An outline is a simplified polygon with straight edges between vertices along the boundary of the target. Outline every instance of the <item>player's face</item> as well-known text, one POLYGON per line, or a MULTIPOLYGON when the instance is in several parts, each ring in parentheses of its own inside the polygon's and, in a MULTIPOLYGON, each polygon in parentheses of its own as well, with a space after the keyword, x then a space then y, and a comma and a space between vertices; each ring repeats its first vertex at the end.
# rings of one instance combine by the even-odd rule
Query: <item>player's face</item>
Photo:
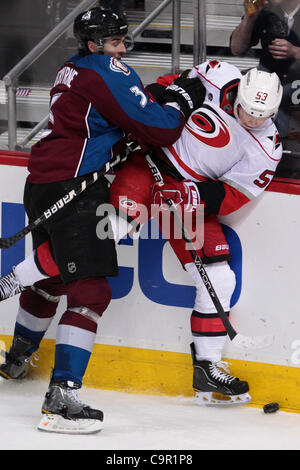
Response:
POLYGON ((253 129, 260 127, 268 118, 264 118, 253 116, 249 114, 240 106, 238 108, 238 116, 240 125, 245 128, 250 130, 253 129))
POLYGON ((126 55, 125 36, 123 35, 121 36, 114 36, 106 39, 103 48, 103 53, 112 57, 114 57, 120 60, 125 53, 126 55))

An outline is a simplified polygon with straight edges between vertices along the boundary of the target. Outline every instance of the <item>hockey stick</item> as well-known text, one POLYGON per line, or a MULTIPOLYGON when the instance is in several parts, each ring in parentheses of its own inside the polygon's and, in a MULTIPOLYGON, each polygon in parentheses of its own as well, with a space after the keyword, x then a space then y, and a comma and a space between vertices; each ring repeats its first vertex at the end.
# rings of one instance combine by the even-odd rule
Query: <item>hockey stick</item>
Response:
MULTIPOLYGON (((246 336, 242 335, 235 330, 231 324, 223 308, 204 267, 203 263, 183 225, 183 223, 176 209, 174 202, 170 197, 166 199, 164 199, 169 209, 172 213, 176 222, 179 227, 186 242, 189 243, 190 248, 189 251, 193 259, 198 272, 206 288, 211 299, 232 343, 236 346, 247 350, 268 347, 273 343, 274 339, 273 335, 257 336, 246 336)), ((146 156, 149 167, 153 174, 155 180, 161 187, 164 183, 161 173, 148 154, 146 156)))
POLYGON ((17 242, 57 213, 65 208, 74 198, 78 196, 99 179, 106 174, 116 165, 127 158, 127 157, 131 152, 141 147, 134 142, 126 143, 126 150, 124 156, 118 155, 108 162, 106 164, 102 169, 91 174, 77 186, 58 200, 39 217, 13 236, 5 238, 0 238, 0 249, 8 249, 17 242))

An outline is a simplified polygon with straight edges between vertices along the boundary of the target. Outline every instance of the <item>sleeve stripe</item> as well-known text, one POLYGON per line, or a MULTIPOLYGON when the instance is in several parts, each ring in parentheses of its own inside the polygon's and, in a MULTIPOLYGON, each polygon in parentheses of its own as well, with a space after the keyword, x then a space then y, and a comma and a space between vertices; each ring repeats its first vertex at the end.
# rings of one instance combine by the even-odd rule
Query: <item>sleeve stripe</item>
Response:
POLYGON ((197 74, 199 75, 207 82, 220 91, 220 88, 209 80, 202 74, 196 69, 197 70, 197 74))
POLYGON ((207 181, 207 178, 195 172, 194 170, 187 166, 177 153, 175 150, 174 146, 169 146, 168 149, 172 155, 173 157, 183 170, 192 177, 196 179, 198 181, 207 181))
MULTIPOLYGON (((85 151, 87 143, 87 137, 84 141, 83 147, 76 170, 75 175, 75 177, 78 176, 79 171, 82 161, 85 151)), ((88 138, 90 138, 90 130, 88 122, 88 118, 91 108, 91 103, 89 103, 88 109, 86 114, 85 117, 85 121, 87 132, 88 138)))
POLYGON ((236 190, 241 193, 245 196, 250 200, 255 199, 256 196, 252 194, 252 193, 242 186, 240 185, 236 182, 226 178, 222 177, 220 177, 219 180, 228 185, 232 187, 236 190))
POLYGON ((225 196, 220 206, 219 213, 219 215, 227 215, 237 210, 249 202, 249 198, 244 194, 240 191, 232 186, 229 185, 225 183, 224 182, 225 196))

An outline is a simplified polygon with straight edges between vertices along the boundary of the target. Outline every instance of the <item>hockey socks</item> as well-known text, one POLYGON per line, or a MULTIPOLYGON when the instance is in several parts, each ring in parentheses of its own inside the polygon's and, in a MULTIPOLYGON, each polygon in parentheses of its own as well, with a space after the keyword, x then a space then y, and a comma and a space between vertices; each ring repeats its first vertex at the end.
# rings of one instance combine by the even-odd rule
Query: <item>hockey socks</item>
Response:
POLYGON ((96 277, 75 281, 67 285, 67 292, 68 306, 59 323, 57 330, 55 360, 55 367, 53 373, 54 380, 72 381, 80 386, 92 351, 97 331, 97 322, 109 304, 111 299, 111 290, 107 280, 104 278, 96 277))
POLYGON ((20 304, 16 320, 14 335, 17 335, 29 339, 34 345, 31 352, 33 352, 38 349, 40 343, 51 323, 52 319, 55 315, 61 294, 64 293, 65 287, 59 277, 57 277, 41 281, 23 292, 20 297, 20 304))
POLYGON ((87 308, 80 308, 67 310, 63 315, 58 326, 57 331, 55 357, 55 365, 53 373, 54 380, 72 381, 81 386, 83 377, 88 364, 94 343, 97 331, 97 325, 98 315, 87 308))

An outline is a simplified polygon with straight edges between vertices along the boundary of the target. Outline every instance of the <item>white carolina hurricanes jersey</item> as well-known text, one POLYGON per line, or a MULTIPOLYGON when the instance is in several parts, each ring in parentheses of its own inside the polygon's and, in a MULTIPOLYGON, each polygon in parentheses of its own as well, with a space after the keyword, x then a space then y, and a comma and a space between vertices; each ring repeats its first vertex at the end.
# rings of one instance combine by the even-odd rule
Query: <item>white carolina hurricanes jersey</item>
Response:
POLYGON ((232 104, 228 100, 228 94, 236 87, 241 75, 238 69, 230 64, 214 60, 206 62, 194 68, 190 75, 199 77, 206 89, 206 97, 202 106, 193 112, 186 124, 180 138, 171 146, 163 149, 165 153, 184 178, 198 182, 210 180, 218 180, 244 195, 249 200, 258 196, 269 184, 274 174, 282 155, 282 148, 278 131, 270 118, 259 128, 249 131, 243 128, 234 116, 232 104))

